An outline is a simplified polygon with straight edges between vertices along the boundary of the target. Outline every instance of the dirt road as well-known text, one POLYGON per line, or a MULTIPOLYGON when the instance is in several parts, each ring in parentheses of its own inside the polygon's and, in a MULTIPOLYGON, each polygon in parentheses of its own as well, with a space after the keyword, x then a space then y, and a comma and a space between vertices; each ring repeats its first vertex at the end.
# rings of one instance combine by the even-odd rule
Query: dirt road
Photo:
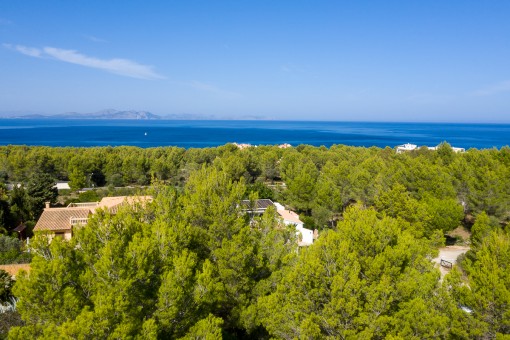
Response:
POLYGON ((441 272, 442 277, 449 272, 449 269, 439 265, 442 259, 455 265, 458 257, 462 254, 466 253, 470 248, 465 246, 447 246, 439 249, 439 256, 432 261, 435 262, 439 268, 441 272))

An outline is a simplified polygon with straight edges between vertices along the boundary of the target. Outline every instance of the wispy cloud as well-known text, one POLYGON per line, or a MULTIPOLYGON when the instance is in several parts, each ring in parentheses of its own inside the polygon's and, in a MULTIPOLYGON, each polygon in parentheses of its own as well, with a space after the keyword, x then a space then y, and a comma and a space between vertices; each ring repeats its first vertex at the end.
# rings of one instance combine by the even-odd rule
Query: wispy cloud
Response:
POLYGON ((64 62, 102 70, 111 73, 123 76, 141 79, 164 79, 165 77, 155 72, 152 66, 142 64, 126 59, 117 58, 111 59, 101 59, 85 55, 73 50, 62 49, 53 47, 35 48, 19 45, 3 44, 4 47, 11 49, 28 56, 41 58, 46 57, 64 62))
POLYGON ((482 88, 472 93, 475 96, 488 96, 506 92, 510 92, 510 80, 506 80, 508 81, 503 81, 484 88, 482 88))
POLYGON ((299 73, 305 73, 305 70, 299 66, 298 66, 294 64, 288 63, 280 66, 280 71, 286 73, 290 73, 294 74, 299 73))
POLYGON ((90 35, 84 35, 84 39, 85 38, 90 41, 98 43, 106 43, 107 41, 107 40, 90 35))
POLYGON ((9 25, 13 23, 9 20, 2 18, 0 18, 0 25, 9 25))
POLYGON ((284 64, 279 67, 279 71, 290 76, 301 77, 305 77, 318 78, 317 74, 308 68, 308 67, 295 64, 291 63, 287 63, 285 64, 284 64))
POLYGON ((162 79, 164 77, 156 73, 151 66, 140 64, 130 60, 117 58, 106 60, 84 55, 74 50, 68 50, 50 47, 46 47, 42 50, 48 55, 56 59, 61 61, 88 67, 104 70, 111 73, 141 79, 162 79))
POLYGON ((191 87, 192 87, 198 90, 204 91, 218 96, 229 99, 233 99, 242 97, 242 95, 238 93, 229 91, 228 90, 224 90, 214 85, 207 83, 199 81, 193 81, 190 83, 191 87))
POLYGON ((17 51, 25 55, 27 55, 33 57, 41 57, 42 53, 42 51, 36 48, 32 48, 24 46, 19 45, 3 44, 4 47, 13 50, 17 51))

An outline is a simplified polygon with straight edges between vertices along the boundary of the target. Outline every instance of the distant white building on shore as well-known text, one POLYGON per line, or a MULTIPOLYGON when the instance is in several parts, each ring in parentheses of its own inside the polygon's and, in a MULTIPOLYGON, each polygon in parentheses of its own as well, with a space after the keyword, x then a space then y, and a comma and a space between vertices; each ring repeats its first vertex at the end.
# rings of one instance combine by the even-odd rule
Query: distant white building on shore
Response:
POLYGON ((396 146, 396 152, 399 153, 411 151, 415 150, 417 147, 417 145, 408 143, 405 144, 396 146))
MULTIPOLYGON (((457 153, 461 152, 465 152, 465 148, 453 147, 451 147, 452 151, 456 152, 457 153)), ((428 147, 429 151, 430 150, 436 151, 438 149, 439 145, 438 146, 432 147, 428 147)))
POLYGON ((239 143, 233 142, 235 143, 231 143, 240 149, 242 150, 243 149, 250 148, 254 146, 248 143, 239 143))
MULTIPOLYGON (((396 153, 398 154, 415 150, 419 148, 418 146, 414 144, 406 143, 407 144, 398 145, 396 148, 396 153)), ((465 152, 465 148, 453 147, 451 147, 452 151, 459 153, 465 152)), ((440 145, 432 147, 426 146, 425 147, 429 150, 436 151, 439 147, 440 145)))

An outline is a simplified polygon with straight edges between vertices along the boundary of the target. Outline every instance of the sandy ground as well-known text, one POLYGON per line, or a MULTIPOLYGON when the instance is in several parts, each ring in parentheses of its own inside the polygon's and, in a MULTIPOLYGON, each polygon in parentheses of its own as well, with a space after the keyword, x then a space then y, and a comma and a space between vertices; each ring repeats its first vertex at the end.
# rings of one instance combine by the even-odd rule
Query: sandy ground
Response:
POLYGON ((449 236, 457 239, 456 244, 459 245, 464 245, 468 246, 469 244, 471 234, 469 230, 462 226, 460 226, 455 229, 449 232, 448 235, 449 236), (459 237, 462 240, 458 240, 459 237))
POLYGON ((18 274, 19 271, 23 270, 29 272, 30 270, 30 264, 10 264, 8 265, 0 265, 0 269, 4 270, 14 277, 18 274))
POLYGON ((471 234, 467 229, 462 226, 460 226, 455 229, 449 232, 448 234, 453 237, 458 236, 460 236, 464 241, 468 241, 470 238, 471 234))
POLYGON ((433 263, 434 261, 440 269, 442 277, 447 273, 448 273, 449 269, 442 266, 440 266, 440 261, 443 260, 451 262, 452 264, 456 264, 458 256, 467 252, 470 248, 466 246, 447 246, 439 249, 439 256, 433 259, 433 263))

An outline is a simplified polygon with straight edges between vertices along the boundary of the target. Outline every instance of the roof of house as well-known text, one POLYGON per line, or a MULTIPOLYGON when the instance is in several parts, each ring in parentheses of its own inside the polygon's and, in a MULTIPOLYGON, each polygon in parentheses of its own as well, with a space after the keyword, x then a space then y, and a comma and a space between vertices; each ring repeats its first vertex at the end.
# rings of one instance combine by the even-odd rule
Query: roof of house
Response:
POLYGON ((25 225, 27 224, 21 223, 18 226, 12 230, 16 232, 21 232, 25 230, 27 226, 25 225))
POLYGON ((277 210, 277 212, 284 220, 285 221, 297 224, 303 224, 303 222, 299 219, 299 215, 296 213, 290 210, 277 210))
POLYGON ((57 183, 53 186, 59 190, 61 190, 70 189, 69 182, 55 182, 57 183))
MULTIPOLYGON (((255 204, 254 207, 257 210, 264 210, 273 205, 273 204, 272 200, 268 199, 259 199, 254 201, 255 204)), ((251 201, 249 200, 242 200, 241 203, 244 207, 244 208, 249 209, 251 208, 251 201)))
POLYGON ((71 218, 87 218, 91 212, 89 208, 73 207, 68 207, 64 208, 46 208, 43 212, 36 225, 33 231, 51 230, 55 231, 60 230, 71 230, 71 218))
POLYGON ((115 197, 104 197, 93 210, 101 208, 106 208, 112 213, 116 213, 121 205, 127 204, 131 206, 138 204, 144 205, 148 202, 152 201, 152 196, 117 196, 115 197))
POLYGON ((89 215, 94 213, 96 209, 105 208, 111 213, 115 214, 121 205, 128 204, 132 206, 139 203, 143 204, 152 200, 152 196, 118 196, 114 197, 105 197, 99 202, 73 203, 64 208, 45 208, 33 231, 50 230, 71 230, 71 219, 79 219, 88 218, 89 215))

